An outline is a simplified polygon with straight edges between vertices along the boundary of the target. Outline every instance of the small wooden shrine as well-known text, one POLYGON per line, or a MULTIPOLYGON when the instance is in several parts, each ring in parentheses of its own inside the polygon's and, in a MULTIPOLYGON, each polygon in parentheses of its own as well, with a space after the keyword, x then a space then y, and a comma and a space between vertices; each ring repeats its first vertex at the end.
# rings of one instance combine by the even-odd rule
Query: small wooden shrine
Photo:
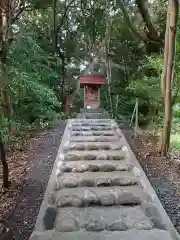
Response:
POLYGON ((80 87, 83 87, 84 89, 84 108, 89 108, 96 109, 100 107, 100 89, 103 84, 104 84, 105 80, 105 76, 102 74, 92 74, 90 75, 86 75, 80 76, 80 87))

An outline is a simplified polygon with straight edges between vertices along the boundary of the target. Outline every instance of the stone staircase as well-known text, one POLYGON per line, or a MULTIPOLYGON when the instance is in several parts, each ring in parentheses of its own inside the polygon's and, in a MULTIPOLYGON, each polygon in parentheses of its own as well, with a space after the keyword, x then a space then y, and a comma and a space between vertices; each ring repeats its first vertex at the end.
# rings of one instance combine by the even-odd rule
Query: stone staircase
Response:
POLYGON ((34 231, 30 239, 33 240, 133 240, 161 240, 180 239, 178 234, 174 228, 144 173, 121 132, 114 120, 108 119, 73 119, 68 121, 64 135, 42 204, 34 231))
POLYGON ((93 119, 107 119, 109 118, 109 114, 104 109, 100 108, 101 109, 80 109, 80 113, 78 115, 77 113, 77 118, 93 119))

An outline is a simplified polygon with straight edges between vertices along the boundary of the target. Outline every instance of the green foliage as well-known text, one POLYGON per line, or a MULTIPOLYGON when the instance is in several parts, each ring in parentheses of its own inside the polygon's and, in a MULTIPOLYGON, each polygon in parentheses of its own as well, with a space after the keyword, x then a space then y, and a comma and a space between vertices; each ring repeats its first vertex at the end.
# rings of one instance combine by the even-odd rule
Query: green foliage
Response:
POLYGON ((29 4, 30 3, 37 9, 47 8, 47 6, 52 5, 53 0, 29 0, 29 4))
MULTIPOLYGON (((55 120, 59 115, 61 105, 58 99, 57 92, 58 92, 57 87, 59 84, 59 67, 50 54, 45 52, 36 41, 35 33, 26 33, 22 30, 16 42, 12 45, 8 55, 7 64, 8 79, 10 83, 8 93, 10 95, 13 106, 14 115, 12 120, 11 118, 11 124, 15 125, 18 131, 28 131, 32 128, 37 127, 43 127, 55 120)), ((10 122, 7 121, 6 112, 1 115, 0 129, 4 129, 0 132, 7 143, 8 137, 8 126, 10 122)))
POLYGON ((16 109, 16 114, 24 117, 29 123, 34 120, 38 119, 42 119, 53 120, 56 111, 60 106, 56 95, 52 88, 56 87, 59 76, 58 75, 58 69, 54 72, 52 57, 45 53, 33 38, 34 37, 26 35, 19 38, 17 43, 13 46, 9 56, 9 63, 10 67, 9 72, 9 76, 11 79, 11 90, 13 101, 15 111, 16 109))
MULTIPOLYGON (((101 94, 101 105, 118 119, 121 118, 128 120, 131 118, 137 96, 139 100, 139 107, 140 123, 144 122, 148 123, 151 119, 161 121, 163 113, 160 86, 160 82, 163 65, 162 49, 159 47, 156 55, 152 55, 153 49, 147 50, 147 45, 152 43, 145 44, 134 36, 123 16, 121 8, 113 1, 105 1, 101 0, 93 1, 78 0, 74 1, 57 1, 55 15, 56 24, 54 33, 52 20, 53 16, 52 0, 31 0, 30 2, 36 9, 30 12, 25 12, 15 27, 17 29, 14 33, 16 39, 11 46, 8 56, 7 67, 9 86, 9 94, 12 100, 14 112, 13 119, 11 119, 18 129, 30 129, 36 127, 44 126, 58 117, 61 109, 65 110, 60 101, 61 97, 60 88, 65 75, 64 92, 68 89, 78 90, 79 86, 77 78, 80 73, 81 65, 87 65, 92 60, 92 56, 99 54, 99 61, 95 70, 99 71, 104 70, 105 54, 100 57, 99 51, 103 40, 109 33, 108 43, 106 49, 112 64, 111 69, 112 78, 109 86, 105 85, 102 89, 101 94), (55 49, 53 42, 56 33, 57 46, 55 49), (112 110, 110 107, 110 96, 111 94, 112 104, 112 110), (63 58, 65 67, 63 67, 63 58)), ((152 18, 152 22, 162 40, 165 28, 166 10, 166 1, 154 0, 153 4, 149 4, 149 11, 152 18)), ((144 23, 136 5, 131 0, 123 1, 130 20, 137 31, 143 36, 147 36, 148 32, 146 24, 144 23)), ((179 62, 180 48, 180 31, 178 31, 176 51, 176 60, 174 88, 173 94, 175 118, 176 120, 180 119, 180 112, 179 107, 180 97, 178 80, 180 76, 179 62)), ((3 113, 0 120, 3 135, 7 136, 8 123, 6 109, 3 109, 3 113)), ((74 97, 72 111, 75 112, 83 105, 82 91, 74 97)), ((5 77, 3 82, 8 82, 5 77)))
POLYGON ((1 110, 0 113, 0 135, 4 142, 7 142, 8 140, 8 121, 6 117, 4 115, 2 111, 2 109, 0 109, 1 110))
POLYGON ((160 79, 162 72, 163 64, 163 60, 162 56, 151 56, 146 58, 146 61, 143 62, 143 67, 141 70, 142 72, 140 76, 142 76, 141 78, 133 79, 130 83, 128 87, 131 91, 133 91, 136 96, 137 97, 144 100, 148 105, 153 105, 159 107, 157 106, 161 104, 161 94, 160 83, 160 79))

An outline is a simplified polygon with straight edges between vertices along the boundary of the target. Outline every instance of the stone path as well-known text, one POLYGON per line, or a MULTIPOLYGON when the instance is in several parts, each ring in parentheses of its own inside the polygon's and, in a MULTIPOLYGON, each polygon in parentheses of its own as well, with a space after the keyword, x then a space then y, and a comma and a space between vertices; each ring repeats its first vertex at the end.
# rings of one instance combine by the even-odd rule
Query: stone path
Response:
POLYGON ((145 240, 162 240, 179 239, 179 235, 174 228, 140 166, 135 158, 124 137, 114 121, 110 119, 73 119, 68 122, 51 176, 39 214, 34 232, 31 236, 30 240, 98 240, 137 240, 141 239, 145 240))

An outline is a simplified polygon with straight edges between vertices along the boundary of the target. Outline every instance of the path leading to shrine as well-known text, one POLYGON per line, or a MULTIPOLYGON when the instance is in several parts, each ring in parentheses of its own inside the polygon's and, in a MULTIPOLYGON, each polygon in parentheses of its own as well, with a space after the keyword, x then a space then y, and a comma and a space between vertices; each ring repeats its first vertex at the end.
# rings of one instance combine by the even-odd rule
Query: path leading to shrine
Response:
POLYGON ((180 239, 143 171, 122 134, 115 121, 110 119, 87 119, 73 119, 68 121, 55 163, 38 217, 34 231, 30 239, 33 240, 86 240, 90 239, 115 240, 125 239, 129 240, 134 239, 161 240, 180 239))

